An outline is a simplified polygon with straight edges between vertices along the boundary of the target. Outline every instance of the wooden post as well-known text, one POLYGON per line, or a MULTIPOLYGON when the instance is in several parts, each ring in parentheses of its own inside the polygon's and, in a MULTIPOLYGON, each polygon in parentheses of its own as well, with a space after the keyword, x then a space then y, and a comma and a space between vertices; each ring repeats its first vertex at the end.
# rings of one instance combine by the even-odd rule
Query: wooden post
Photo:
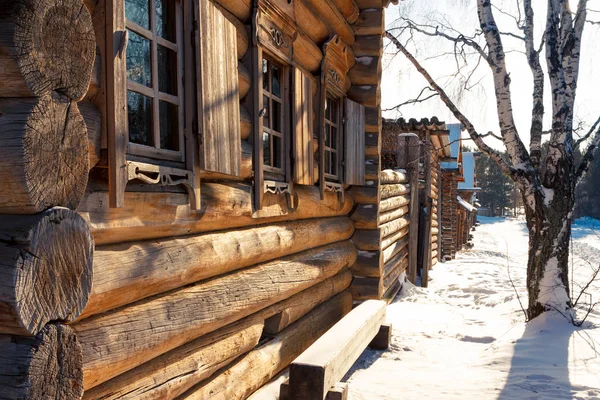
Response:
POLYGON ((418 234, 419 226, 418 222, 419 208, 419 167, 420 147, 418 135, 412 134, 400 134, 398 140, 399 140, 398 153, 399 168, 407 170, 411 187, 409 211, 411 222, 409 225, 409 248, 408 253, 409 263, 407 277, 414 285, 417 279, 418 238, 418 234))
POLYGON ((425 183, 424 192, 425 196, 424 203, 425 206, 423 242, 423 256, 421 264, 422 271, 421 280, 421 287, 428 287, 428 273, 431 267, 431 235, 432 213, 432 208, 433 200, 431 196, 431 187, 432 183, 431 168, 431 154, 432 148, 430 140, 430 132, 426 130, 423 147, 423 158, 425 183))
POLYGON ((384 350, 388 349, 392 339, 392 325, 388 323, 381 325, 379 331, 375 337, 368 346, 371 348, 377 350, 384 350))

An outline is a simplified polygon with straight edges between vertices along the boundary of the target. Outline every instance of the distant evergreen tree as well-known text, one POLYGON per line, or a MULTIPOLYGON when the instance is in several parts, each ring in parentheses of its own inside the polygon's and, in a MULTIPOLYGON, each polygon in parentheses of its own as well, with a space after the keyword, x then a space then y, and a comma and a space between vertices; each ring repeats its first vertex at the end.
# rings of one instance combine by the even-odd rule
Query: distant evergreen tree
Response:
POLYGON ((482 189, 478 195, 479 203, 484 207, 489 208, 492 216, 503 216, 505 208, 512 207, 517 200, 513 194, 514 184, 508 177, 503 174, 497 163, 483 153, 476 161, 476 168, 477 186, 482 189))

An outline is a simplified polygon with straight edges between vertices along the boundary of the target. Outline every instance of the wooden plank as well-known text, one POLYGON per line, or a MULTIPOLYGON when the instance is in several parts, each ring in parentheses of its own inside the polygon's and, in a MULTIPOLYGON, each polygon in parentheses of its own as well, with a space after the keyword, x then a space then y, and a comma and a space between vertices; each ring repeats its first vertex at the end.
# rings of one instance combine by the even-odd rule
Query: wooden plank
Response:
POLYGON ((385 318, 386 302, 370 300, 363 303, 357 307, 336 324, 293 362, 290 367, 290 391, 293 400, 323 400, 331 387, 340 380, 376 335, 385 318))
POLYGON ((391 343, 392 339, 392 323, 387 323, 381 325, 379 330, 377 334, 374 338, 369 345, 370 348, 377 350, 384 350, 388 349, 391 343))
POLYGON ((198 5, 199 41, 196 58, 198 82, 198 114, 200 133, 200 165, 201 169, 230 175, 239 176, 241 167, 240 155, 241 151, 240 115, 236 28, 210 0, 200 0, 194 3, 198 5))
MULTIPOLYGON (((418 135, 412 134, 401 134, 398 138, 398 159, 399 163, 398 167, 408 171, 409 178, 409 182, 416 187, 419 180, 419 166, 420 148, 418 135)), ((410 208, 409 215, 414 221, 409 227, 409 264, 407 276, 410 281, 415 285, 417 278, 418 250, 418 237, 419 227, 417 222, 419 213, 419 190, 413 189, 410 195, 410 208)))
POLYGON ((344 183, 350 185, 365 185, 365 106, 346 98, 345 103, 345 135, 344 144, 345 148, 344 159, 344 168, 345 176, 344 183))
POLYGON ((293 152, 295 156, 294 173, 294 182, 298 184, 307 185, 314 185, 314 176, 313 172, 314 168, 313 131, 313 79, 305 74, 299 69, 295 69, 294 72, 295 85, 293 110, 295 139, 293 152))
POLYGON ((128 124, 126 85, 126 55, 122 47, 126 40, 126 34, 124 6, 125 0, 106 0, 106 26, 106 51, 107 57, 105 57, 107 82, 106 94, 107 132, 109 191, 109 204, 111 208, 119 208, 124 206, 124 194, 127 181, 126 153, 129 139, 127 128, 128 124))

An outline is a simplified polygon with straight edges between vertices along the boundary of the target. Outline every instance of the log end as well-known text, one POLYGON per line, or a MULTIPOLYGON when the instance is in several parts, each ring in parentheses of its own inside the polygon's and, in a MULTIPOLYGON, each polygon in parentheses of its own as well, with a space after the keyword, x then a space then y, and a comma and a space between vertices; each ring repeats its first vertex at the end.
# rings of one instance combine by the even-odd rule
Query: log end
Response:
POLYGON ((89 228, 84 219, 75 212, 64 208, 54 208, 45 212, 28 233, 30 241, 26 249, 21 251, 17 265, 18 271, 15 289, 21 323, 30 334, 37 334, 49 321, 73 321, 80 315, 87 303, 92 287, 94 242, 89 228))
POLYGON ((96 49, 96 42, 91 15, 88 9, 81 0, 38 0, 21 2, 21 7, 16 8, 14 39, 19 67, 27 85, 35 95, 40 95, 55 90, 75 100, 81 100, 86 93, 90 82, 96 49))
POLYGON ((2 371, 0 378, 0 393, 8 398, 47 399, 80 399, 83 395, 83 372, 82 349, 73 330, 68 326, 57 324, 49 324, 35 337, 6 337, 0 341, 0 364, 2 371))
POLYGON ((87 184, 90 160, 87 127, 76 103, 64 96, 55 93, 41 97, 29 116, 23 137, 24 167, 25 180, 30 203, 39 211, 55 206, 62 206, 72 209, 76 209, 84 195, 87 184))

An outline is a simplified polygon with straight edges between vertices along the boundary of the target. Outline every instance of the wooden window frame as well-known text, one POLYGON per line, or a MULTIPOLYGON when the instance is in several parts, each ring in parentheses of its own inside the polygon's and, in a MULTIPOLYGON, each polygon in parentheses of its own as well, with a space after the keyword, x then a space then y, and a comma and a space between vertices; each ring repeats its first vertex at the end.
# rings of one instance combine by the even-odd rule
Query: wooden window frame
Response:
POLYGON ((106 0, 106 46, 105 57, 107 93, 106 107, 109 189, 109 207, 114 208, 124 207, 125 187, 130 180, 137 179, 149 184, 172 185, 184 185, 189 193, 191 210, 200 210, 200 173, 197 160, 197 141, 190 131, 193 119, 192 99, 195 94, 193 71, 193 45, 192 38, 194 17, 191 0, 177 0, 176 15, 176 45, 158 36, 156 32, 156 0, 150 0, 150 31, 125 18, 125 0, 106 0), (127 93, 129 89, 152 98, 154 147, 130 143, 129 134, 127 93), (129 29, 151 41, 152 88, 131 82, 127 78, 126 55, 129 29), (163 100, 178 106, 178 133, 179 151, 156 148, 160 143, 159 101, 163 100), (158 72, 158 44, 176 51, 178 64, 177 73, 177 97, 159 91, 158 72))
POLYGON ((185 163, 184 116, 184 98, 183 77, 184 73, 183 12, 183 4, 185 0, 167 0, 175 2, 175 19, 174 17, 176 43, 170 42, 157 34, 157 25, 156 0, 148 0, 150 11, 150 30, 140 26, 134 22, 125 18, 126 29, 139 35, 150 42, 151 50, 151 88, 127 79, 125 96, 131 91, 143 95, 152 99, 152 130, 154 147, 129 141, 127 154, 144 157, 151 159, 151 163, 161 164, 162 160, 185 163), (179 144, 179 150, 160 149, 160 101, 178 106, 178 125, 177 140, 179 144), (176 82, 177 90, 177 96, 159 91, 158 50, 159 45, 175 53, 177 58, 176 82))
POLYGON ((329 140, 331 144, 331 128, 333 127, 337 130, 336 139, 336 147, 328 146, 323 139, 323 155, 324 153, 323 164, 326 158, 325 153, 330 152, 329 169, 330 172, 333 165, 331 158, 331 154, 336 153, 336 173, 335 175, 328 171, 328 170, 324 164, 324 176, 326 180, 338 183, 342 183, 343 172, 342 170, 343 160, 345 155, 343 146, 344 132, 344 120, 343 109, 344 97, 340 97, 330 92, 327 92, 325 98, 325 107, 327 107, 327 101, 334 101, 337 109, 336 111, 337 115, 336 121, 332 121, 326 117, 325 110, 323 110, 324 114, 323 120, 324 122, 324 127, 323 134, 325 134, 326 127, 329 126, 329 140))
MULTIPOLYGON (((267 52, 263 51, 263 56, 259 67, 261 70, 265 59, 268 63, 268 72, 269 86, 267 91, 263 86, 263 82, 261 80, 262 97, 264 103, 259 106, 263 110, 269 109, 269 128, 263 123, 261 141, 264 141, 264 132, 269 135, 270 160, 273 165, 273 157, 275 152, 273 146, 273 136, 279 137, 281 141, 280 168, 264 164, 264 156, 262 167, 266 176, 271 180, 287 183, 289 175, 289 170, 291 166, 290 154, 291 132, 291 101, 292 101, 290 88, 291 74, 291 67, 278 61, 267 52), (281 97, 278 97, 272 93, 272 72, 271 65, 278 67, 280 71, 280 91, 281 97), (280 124, 281 132, 273 130, 273 102, 279 103, 281 107, 280 124), (269 102, 268 109, 264 104, 265 96, 269 102)), ((263 121, 265 117, 263 114, 263 121)))

